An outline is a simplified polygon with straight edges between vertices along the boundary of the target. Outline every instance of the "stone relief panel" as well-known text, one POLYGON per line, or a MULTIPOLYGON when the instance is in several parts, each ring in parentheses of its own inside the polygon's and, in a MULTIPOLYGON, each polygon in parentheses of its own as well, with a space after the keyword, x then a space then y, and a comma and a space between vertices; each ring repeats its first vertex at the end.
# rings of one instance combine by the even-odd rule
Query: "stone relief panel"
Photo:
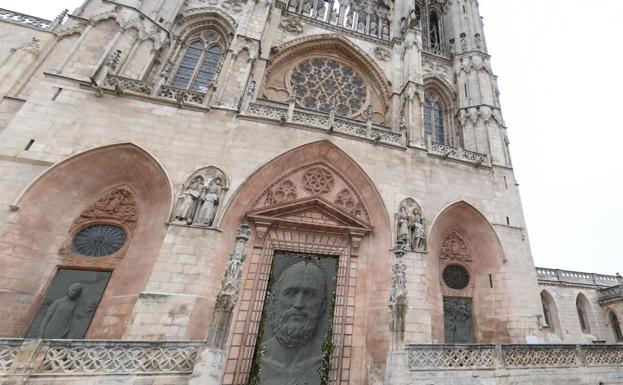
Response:
POLYGON ((179 224, 192 225, 206 227, 213 227, 215 219, 223 197, 228 188, 227 178, 223 171, 214 166, 210 166, 201 169, 192 174, 183 186, 173 213, 172 221, 179 224))
POLYGON ((263 191, 254 202, 253 208, 257 208, 281 204, 308 197, 320 197, 348 213, 365 221, 369 221, 368 212, 359 195, 348 180, 327 165, 321 164, 311 164, 295 170, 279 178, 263 191))
POLYGON ((84 338, 112 272, 82 270, 60 269, 53 281, 40 308, 27 333, 26 338, 63 339, 80 339, 84 338))
POLYGON ((458 231, 452 231, 444 240, 442 244, 440 256, 440 263, 443 265, 453 262, 457 262, 467 266, 471 266, 473 262, 472 254, 463 236, 458 231))
POLYGON ((408 250, 415 251, 426 251, 426 231, 424 221, 422 217, 422 210, 419 204, 412 198, 407 198, 401 202, 398 213, 396 217, 397 227, 397 240, 402 242, 408 250))
POLYGON ((102 263, 100 267, 107 268, 112 266, 110 261, 96 261, 91 258, 111 257, 115 259, 123 257, 137 224, 139 216, 138 206, 133 192, 129 188, 123 187, 117 187, 105 193, 86 207, 75 220, 66 239, 60 248, 58 253, 65 265, 94 267, 93 263, 102 263))
POLYGON ((330 364, 330 350, 325 347, 331 343, 331 330, 338 261, 336 257, 284 252, 275 252, 262 319, 262 323, 248 385, 281 385, 298 384, 302 378, 309 385, 318 385, 327 383, 330 364))

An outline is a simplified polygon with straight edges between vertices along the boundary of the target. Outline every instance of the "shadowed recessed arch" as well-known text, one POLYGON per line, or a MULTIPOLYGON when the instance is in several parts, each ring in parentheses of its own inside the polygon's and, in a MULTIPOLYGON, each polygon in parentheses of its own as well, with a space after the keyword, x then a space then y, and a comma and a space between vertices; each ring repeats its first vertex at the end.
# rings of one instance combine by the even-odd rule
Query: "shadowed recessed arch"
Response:
POLYGON ((89 260, 66 259, 62 248, 72 236, 70 232, 83 209, 114 188, 125 187, 132 192, 137 208, 136 224, 122 259, 101 268, 113 272, 109 283, 88 331, 87 338, 121 338, 139 293, 144 290, 166 232, 165 224, 171 204, 172 193, 170 181, 163 167, 150 153, 132 143, 122 143, 87 150, 59 162, 40 175, 21 195, 16 202, 20 209, 10 215, 9 222, 0 237, 0 242, 12 245, 9 251, 0 254, 0 262, 4 266, 14 266, 10 273, 0 279, 0 285, 13 293, 2 298, 2 309, 11 309, 10 314, 1 314, 11 321, 2 324, 1 335, 22 337, 38 309, 48 287, 58 268, 92 268, 89 260))
POLYGON ((439 341, 444 341, 443 296, 462 296, 472 299, 473 307, 473 330, 474 342, 482 343, 487 342, 507 342, 511 340, 507 324, 508 316, 495 302, 495 297, 489 295, 495 277, 501 274, 505 259, 503 249, 495 231, 489 222, 476 208, 464 201, 460 201, 450 205, 441 211, 433 221, 428 241, 429 245, 429 295, 432 301, 433 309, 433 319, 432 328, 433 338, 439 341), (444 289, 441 283, 441 263, 440 258, 444 239, 454 233, 460 234, 471 254, 471 261, 472 282, 467 290, 460 291, 449 291, 444 289))

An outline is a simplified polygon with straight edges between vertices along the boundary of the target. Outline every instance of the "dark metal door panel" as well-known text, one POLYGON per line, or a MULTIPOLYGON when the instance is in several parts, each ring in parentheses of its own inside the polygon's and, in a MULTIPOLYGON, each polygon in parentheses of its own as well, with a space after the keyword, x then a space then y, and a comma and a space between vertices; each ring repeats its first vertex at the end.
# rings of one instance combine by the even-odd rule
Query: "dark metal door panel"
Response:
POLYGON ((473 343, 472 330, 472 303, 471 299, 466 298, 444 297, 444 314, 445 336, 445 342, 450 344, 473 343))

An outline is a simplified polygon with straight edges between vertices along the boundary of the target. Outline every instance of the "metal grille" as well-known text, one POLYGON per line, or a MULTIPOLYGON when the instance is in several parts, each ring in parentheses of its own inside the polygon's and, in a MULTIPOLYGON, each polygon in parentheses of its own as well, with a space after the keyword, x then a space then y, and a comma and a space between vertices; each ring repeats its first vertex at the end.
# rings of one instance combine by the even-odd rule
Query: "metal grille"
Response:
POLYGON ((102 224, 87 226, 79 232, 75 237, 73 243, 75 251, 84 256, 97 257, 101 257, 111 255, 121 249, 125 243, 126 239, 126 234, 122 229, 114 225, 102 224))
POLYGON ((463 267, 459 265, 453 264, 454 265, 449 265, 443 270, 442 276, 444 283, 449 287, 453 289, 460 290, 464 289, 468 286, 470 281, 470 277, 468 271, 463 267))

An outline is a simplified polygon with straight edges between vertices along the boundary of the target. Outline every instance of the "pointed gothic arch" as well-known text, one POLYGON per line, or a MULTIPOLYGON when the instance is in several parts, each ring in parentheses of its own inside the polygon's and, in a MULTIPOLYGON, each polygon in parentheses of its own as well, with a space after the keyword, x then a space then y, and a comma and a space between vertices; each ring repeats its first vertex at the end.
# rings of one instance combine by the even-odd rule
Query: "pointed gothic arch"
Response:
MULTIPOLYGON (((334 325, 336 333, 343 333, 352 326, 356 328, 374 328, 374 332, 364 334, 367 338, 356 342, 346 335, 341 344, 334 346, 334 353, 344 362, 351 359, 342 355, 344 350, 357 348, 372 362, 382 365, 390 344, 389 330, 375 326, 388 324, 390 315, 385 307, 379 308, 376 304, 388 302, 386 288, 390 286, 392 258, 390 250, 392 245, 390 221, 383 201, 374 184, 361 167, 348 155, 331 142, 324 140, 295 148, 273 159, 251 175, 234 194, 225 210, 220 227, 227 236, 233 235, 242 222, 249 222, 252 226, 251 247, 248 252, 247 263, 242 277, 241 292, 245 293, 234 310, 227 346, 231 350, 230 359, 237 361, 234 369, 225 374, 236 383, 246 382, 250 369, 242 363, 252 359, 257 339, 257 324, 261 316, 266 285, 275 251, 339 256, 338 277, 348 274, 351 282, 350 286, 338 278, 334 325), (347 311, 354 316, 345 316, 347 303, 355 304, 347 311), (238 356, 237 351, 246 352, 238 356)), ((224 254, 215 264, 224 269, 227 261, 224 254)), ((363 367, 351 369, 361 371, 363 367)))
POLYGON ((552 294, 547 289, 543 289, 540 294, 541 302, 542 300, 543 316, 543 325, 547 330, 548 332, 552 333, 561 334, 561 329, 560 322, 558 312, 558 307, 557 302, 552 294))
POLYGON ((87 334, 87 338, 121 338, 131 315, 132 306, 145 286, 165 235, 165 223, 170 209, 172 192, 169 177, 159 161, 145 150, 129 142, 91 149, 70 157, 52 166, 32 182, 17 199, 11 221, 0 238, 14 247, 14 252, 0 256, 2 265, 18 266, 9 282, 1 282, 6 289, 19 284, 21 294, 9 298, 13 311, 6 318, 13 320, 3 326, 2 334, 19 337, 24 335, 25 330, 34 318, 57 271, 62 267, 113 272, 87 334), (75 233, 92 224, 114 225, 124 229, 129 236, 121 252, 100 258, 86 257, 70 249, 75 233), (19 238, 11 237, 15 233, 22 234, 19 238), (121 304, 125 310, 119 311, 121 304))
MULTIPOLYGON (((347 113, 342 115, 355 119, 366 120, 367 116, 367 106, 371 106, 373 111, 373 122, 378 123, 384 123, 389 119, 391 104, 391 89, 390 84, 385 73, 367 53, 347 39, 337 34, 321 34, 296 39, 285 43, 273 49, 262 88, 261 93, 266 98, 279 102, 286 103, 292 95, 298 94, 291 83, 290 76, 298 65, 315 58, 332 60, 347 71, 352 71, 355 75, 363 80, 367 93, 361 100, 348 100, 344 105, 351 107, 347 113)), ((301 107, 312 109, 318 109, 304 104, 301 107)), ((324 109, 318 110, 326 112, 326 105, 324 109)), ((338 115, 340 112, 340 108, 338 103, 338 115)), ((323 104, 330 105, 329 101, 323 104)))
POLYGON ((576 298, 575 304, 577 313, 578 321, 581 331, 586 334, 591 334, 593 329, 594 321, 594 315, 592 306, 590 302, 584 293, 580 292, 576 298))
POLYGON ((472 342, 510 341, 509 330, 504 327, 507 316, 489 294, 492 285, 504 285, 500 276, 505 259, 502 246, 494 229, 484 216, 476 208, 464 201, 459 201, 448 206, 440 212, 434 220, 428 237, 429 253, 429 295, 433 308, 432 336, 435 340, 444 341, 448 337, 444 323, 444 308, 457 298, 471 306, 471 323, 464 332, 472 332, 472 342), (460 266, 467 274, 467 283, 456 289, 447 284, 444 275, 445 269, 449 266, 460 266))

